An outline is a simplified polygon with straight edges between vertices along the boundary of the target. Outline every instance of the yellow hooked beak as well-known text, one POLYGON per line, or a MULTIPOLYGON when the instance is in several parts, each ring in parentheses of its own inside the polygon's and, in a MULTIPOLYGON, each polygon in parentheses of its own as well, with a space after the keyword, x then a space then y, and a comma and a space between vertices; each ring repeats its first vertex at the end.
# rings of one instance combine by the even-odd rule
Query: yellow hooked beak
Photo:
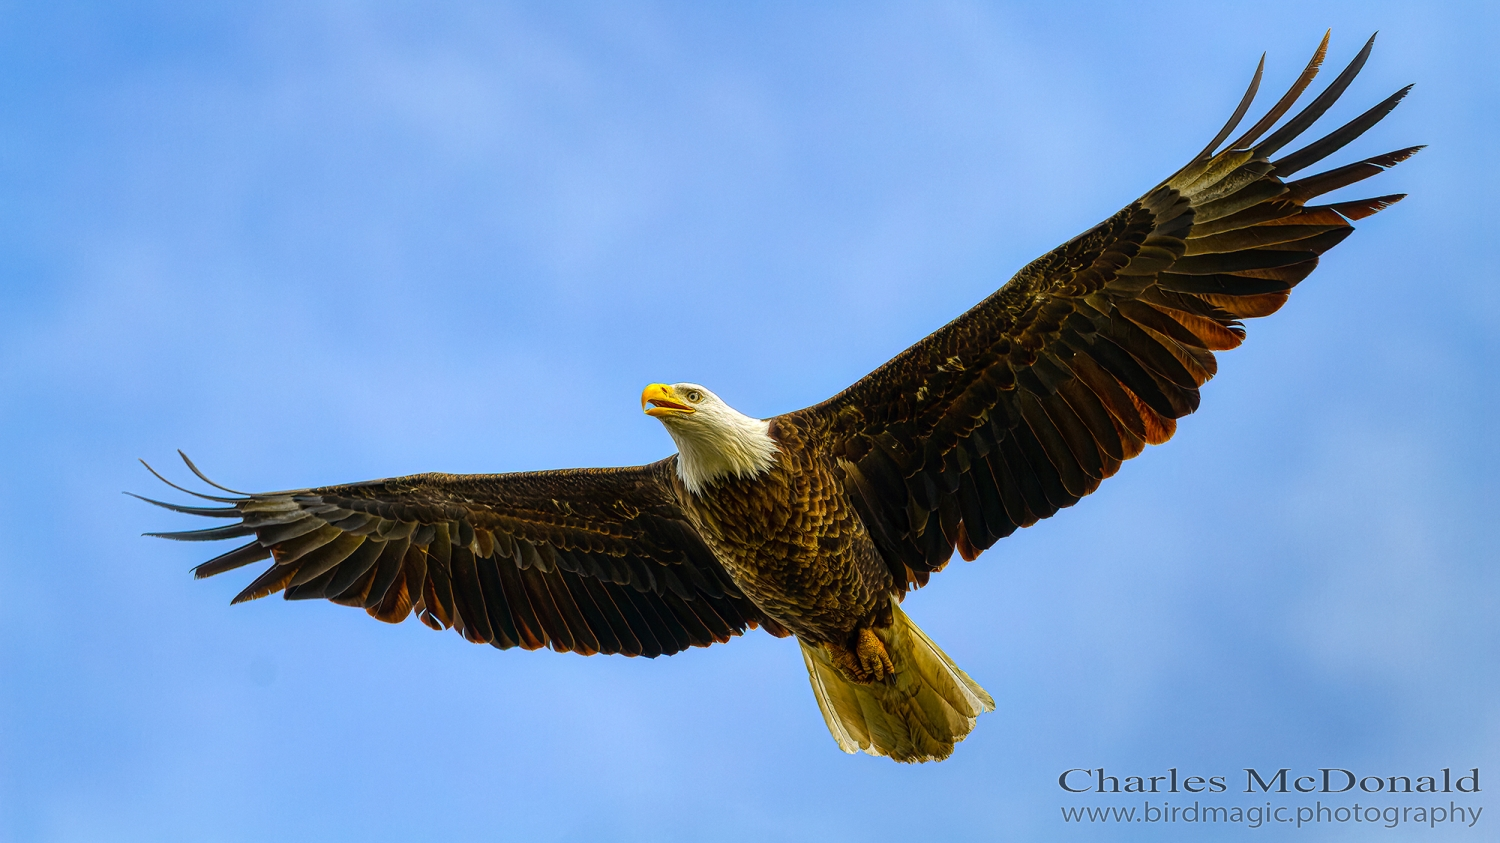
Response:
POLYGON ((690 414, 696 411, 684 402, 671 386, 664 384, 651 384, 642 392, 642 408, 646 414, 659 418, 670 415, 679 414, 690 414))

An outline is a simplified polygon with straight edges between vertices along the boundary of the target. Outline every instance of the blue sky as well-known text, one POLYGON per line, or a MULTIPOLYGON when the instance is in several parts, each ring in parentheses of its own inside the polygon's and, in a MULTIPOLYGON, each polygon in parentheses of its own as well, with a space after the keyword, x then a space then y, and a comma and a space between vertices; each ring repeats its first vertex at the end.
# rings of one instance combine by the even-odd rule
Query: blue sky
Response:
MULTIPOLYGON (((1242 769, 1344 767, 1383 776, 1500 767, 1495 481, 1500 296, 1494 215, 1500 27, 1487 4, 1326 3, 1198 4, 533 4, 163 3, 0 3, 0 579, 0 839, 21 841, 494 840, 781 840, 1240 839, 1268 829, 1062 825, 1059 807, 1134 803, 1067 796, 1055 781, 1069 767, 1243 777, 1242 769), (1222 364, 1199 413, 1076 507, 938 575, 906 609, 999 703, 949 762, 915 768, 839 753, 820 720, 795 645, 759 634, 659 661, 492 650, 409 623, 391 627, 334 604, 227 603, 249 576, 193 582, 187 568, 217 551, 138 537, 191 524, 119 493, 162 493, 137 457, 183 477, 174 448, 235 488, 289 488, 432 470, 481 472, 646 462, 670 452, 670 439, 637 405, 645 383, 692 379, 756 416, 794 410, 832 394, 983 297, 1023 264, 1123 206, 1195 153, 1233 108, 1261 51, 1269 51, 1265 101, 1281 93, 1329 26, 1335 67, 1380 29, 1374 58, 1326 124, 1332 128, 1410 81, 1414 95, 1336 163, 1422 142, 1431 147, 1369 188, 1412 195, 1359 230, 1222 364)), ((1328 825, 1284 833, 1299 840, 1361 839, 1362 827, 1328 825)), ((1401 828, 1386 839, 1477 839, 1485 833, 1401 828)))

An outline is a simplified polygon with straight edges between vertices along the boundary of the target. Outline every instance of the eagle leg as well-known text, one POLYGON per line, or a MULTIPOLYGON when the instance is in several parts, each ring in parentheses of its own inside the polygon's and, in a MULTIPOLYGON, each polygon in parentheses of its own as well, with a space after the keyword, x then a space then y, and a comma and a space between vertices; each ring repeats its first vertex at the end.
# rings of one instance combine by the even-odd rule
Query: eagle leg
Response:
POLYGON ((869 685, 894 675, 894 666, 885 646, 870 628, 861 628, 854 633, 852 648, 829 643, 825 644, 831 654, 834 664, 849 681, 863 685, 869 685))
POLYGON ((857 653, 862 667, 877 682, 894 675, 894 664, 884 644, 870 628, 860 628, 857 633, 857 653))

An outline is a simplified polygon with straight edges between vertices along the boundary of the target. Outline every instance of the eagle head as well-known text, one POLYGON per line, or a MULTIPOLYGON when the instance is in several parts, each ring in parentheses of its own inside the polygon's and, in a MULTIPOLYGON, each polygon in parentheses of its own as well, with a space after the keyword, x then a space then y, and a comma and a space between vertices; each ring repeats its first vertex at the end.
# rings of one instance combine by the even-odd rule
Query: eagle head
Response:
POLYGON ((770 469, 774 462, 778 447, 769 433, 769 422, 739 413, 702 385, 690 383, 658 384, 646 386, 641 399, 644 412, 660 420, 679 448, 678 474, 690 491, 697 495, 724 477, 754 477, 770 469))

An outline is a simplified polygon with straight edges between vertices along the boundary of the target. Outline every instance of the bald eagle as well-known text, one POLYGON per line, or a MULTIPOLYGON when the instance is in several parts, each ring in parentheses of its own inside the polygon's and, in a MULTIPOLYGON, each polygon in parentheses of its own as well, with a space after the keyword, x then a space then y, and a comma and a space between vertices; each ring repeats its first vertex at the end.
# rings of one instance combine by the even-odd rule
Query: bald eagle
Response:
POLYGON ((1327 51, 1327 35, 1292 88, 1248 132, 1225 144, 1255 98, 1265 58, 1229 122, 1189 164, 1110 218, 1026 266, 994 294, 837 395, 815 406, 763 420, 739 413, 708 388, 693 383, 651 384, 642 395, 643 411, 663 423, 678 452, 651 465, 488 475, 426 474, 335 486, 247 495, 210 483, 226 494, 192 493, 214 505, 157 504, 178 512, 231 521, 225 527, 151 535, 194 541, 249 538, 248 542, 195 568, 205 578, 268 559, 272 562, 234 600, 326 598, 394 624, 415 613, 426 625, 497 647, 654 657, 725 641, 752 628, 797 638, 821 713, 839 748, 910 762, 946 759, 994 700, 907 617, 900 601, 946 565, 954 551, 971 561, 996 541, 1074 504, 1149 444, 1163 444, 1199 402, 1199 388, 1216 372, 1215 352, 1238 347, 1245 335, 1241 319, 1269 315, 1359 220, 1395 202, 1401 194, 1316 205, 1312 199, 1390 168, 1420 148, 1404 149, 1294 180, 1290 177, 1351 142, 1394 108, 1409 86, 1322 138, 1276 158, 1335 102, 1365 63, 1373 38, 1324 92, 1273 131, 1312 81, 1327 51))

